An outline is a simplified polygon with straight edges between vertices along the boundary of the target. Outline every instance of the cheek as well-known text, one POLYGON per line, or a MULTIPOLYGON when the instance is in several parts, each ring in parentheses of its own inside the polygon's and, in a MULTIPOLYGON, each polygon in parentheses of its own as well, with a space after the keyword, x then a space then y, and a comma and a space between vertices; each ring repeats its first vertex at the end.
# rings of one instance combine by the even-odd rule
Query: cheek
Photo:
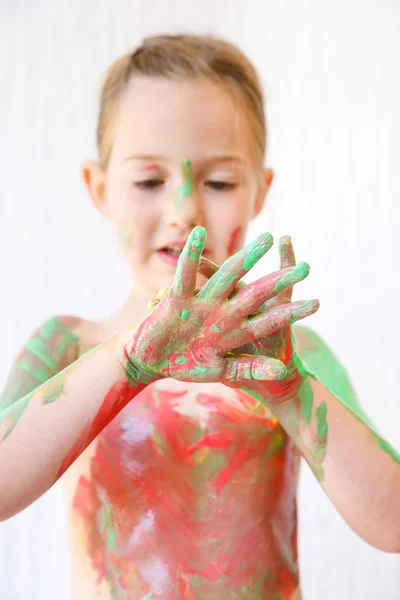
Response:
POLYGON ((115 232, 117 236, 120 247, 125 255, 138 256, 146 252, 148 248, 154 232, 156 228, 156 220, 152 214, 148 214, 142 209, 135 208, 135 205, 128 205, 115 216, 114 223, 115 232))

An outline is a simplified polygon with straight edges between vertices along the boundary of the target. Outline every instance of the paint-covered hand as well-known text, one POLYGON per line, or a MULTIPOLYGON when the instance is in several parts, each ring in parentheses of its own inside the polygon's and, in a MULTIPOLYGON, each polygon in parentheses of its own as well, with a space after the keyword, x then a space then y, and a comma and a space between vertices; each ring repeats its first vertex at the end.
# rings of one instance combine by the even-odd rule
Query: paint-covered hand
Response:
MULTIPOLYGON (((255 381, 251 382, 248 386, 261 395, 264 401, 271 405, 285 402, 298 394, 304 380, 304 371, 300 357, 296 354, 290 323, 280 324, 276 322, 275 326, 265 336, 259 336, 255 339, 236 349, 236 352, 271 357, 281 361, 287 367, 287 375, 279 381, 264 382, 261 386, 255 381)), ((252 284, 246 286, 242 281, 237 284, 234 296, 239 299, 242 295, 255 293, 269 281, 276 281, 275 294, 264 301, 259 307, 258 312, 252 318, 256 317, 258 313, 275 314, 278 310, 289 311, 296 306, 304 306, 309 305, 310 309, 303 317, 315 313, 319 307, 319 303, 316 299, 308 302, 292 302, 293 285, 304 279, 309 274, 309 268, 307 264, 302 262, 297 265, 290 236, 282 236, 279 240, 280 270, 264 277, 252 284)), ((198 267, 200 273, 207 278, 213 277, 218 272, 219 267, 202 256, 198 267)))
MULTIPOLYGON (((287 369, 280 360, 260 354, 254 355, 232 354, 231 349, 251 342, 316 311, 316 302, 296 303, 260 311, 261 306, 280 291, 283 277, 289 273, 272 275, 267 279, 263 278, 232 295, 239 281, 270 248, 273 243, 272 237, 268 232, 263 234, 225 262, 197 293, 196 286, 200 256, 205 244, 206 234, 204 227, 196 227, 192 231, 180 256, 173 282, 152 312, 140 325, 133 330, 131 340, 125 347, 129 375, 136 380, 144 381, 160 377, 170 377, 184 381, 201 382, 220 382, 230 385, 239 385, 252 380, 279 380, 286 376, 287 369)), ((289 277, 288 285, 293 284, 293 279, 289 277)), ((307 265, 300 267, 307 272, 307 265)))

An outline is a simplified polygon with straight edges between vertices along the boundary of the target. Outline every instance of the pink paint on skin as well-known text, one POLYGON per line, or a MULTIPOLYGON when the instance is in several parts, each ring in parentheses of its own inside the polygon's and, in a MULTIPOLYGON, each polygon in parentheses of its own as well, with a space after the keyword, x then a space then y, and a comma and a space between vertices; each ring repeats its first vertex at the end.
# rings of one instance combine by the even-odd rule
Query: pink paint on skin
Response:
POLYGON ((152 165, 151 165, 139 168, 138 171, 142 172, 146 172, 155 170, 159 170, 159 165, 154 164, 152 165))
POLYGON ((237 226, 232 233, 228 244, 227 251, 228 256, 230 256, 235 253, 238 249, 238 246, 240 238, 242 234, 242 226, 237 226))
POLYGON ((159 599, 183 598, 226 597, 231 594, 244 599, 251 595, 271 599, 280 594, 281 600, 288 600, 298 584, 296 533, 296 484, 299 458, 294 446, 275 419, 253 398, 240 390, 230 390, 231 401, 217 393, 213 395, 189 384, 181 384, 181 389, 167 389, 165 382, 150 385, 121 411, 99 436, 88 476, 82 476, 77 487, 73 505, 76 516, 86 532, 88 552, 99 581, 106 580, 116 600, 128 597, 143 598, 147 593, 159 599))

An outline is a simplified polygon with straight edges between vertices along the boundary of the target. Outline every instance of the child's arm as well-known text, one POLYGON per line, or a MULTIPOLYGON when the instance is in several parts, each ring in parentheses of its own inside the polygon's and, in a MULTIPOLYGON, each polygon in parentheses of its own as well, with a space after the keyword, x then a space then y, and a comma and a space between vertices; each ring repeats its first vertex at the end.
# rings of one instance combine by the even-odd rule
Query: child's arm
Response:
MULTIPOLYGON (((248 327, 252 339, 268 334, 272 324, 287 325, 317 310, 319 303, 307 302, 280 307, 254 318, 248 319, 267 298, 274 296, 280 275, 260 281, 257 299, 248 298, 241 302, 228 298, 238 281, 268 250, 272 243, 271 235, 263 235, 225 263, 199 294, 195 294, 199 258, 205 243, 205 229, 194 228, 180 257, 173 283, 159 305, 140 325, 120 332, 79 359, 26 395, 6 402, 0 413, 0 519, 5 519, 26 507, 46 491, 65 471, 121 409, 150 383, 162 377, 172 377, 186 381, 216 381, 228 384, 255 379, 278 379, 286 374, 286 368, 280 361, 260 356, 227 357, 232 336, 245 335, 248 327)), ((58 369, 44 347, 38 345, 37 350, 41 355, 40 363, 28 368, 37 381, 44 376, 41 361, 47 362, 49 368, 58 369)))
MULTIPOLYGON (((400 455, 383 438, 379 436, 358 402, 345 370, 320 338, 308 329, 296 328, 297 353, 290 329, 275 327, 272 334, 253 342, 248 338, 244 347, 237 344, 232 345, 237 351, 274 357, 283 361, 288 369, 287 377, 280 381, 249 381, 240 387, 268 406, 297 446, 332 501, 343 517, 354 530, 369 543, 385 551, 400 552, 400 455)), ((288 275, 281 279, 280 286, 292 277, 295 262, 293 248, 289 236, 283 236, 280 241, 279 247, 282 269, 292 268, 288 275)), ((291 302, 291 290, 290 286, 263 305, 264 310, 291 302)), ((219 267, 202 257, 199 268, 201 274, 208 278, 218 272, 219 267)), ((240 281, 237 286, 236 298, 249 294, 252 289, 251 285, 245 286, 240 281)))
POLYGON ((345 370, 320 337, 304 327, 297 329, 295 336, 298 352, 303 362, 303 383, 291 400, 273 407, 273 412, 297 446, 338 511, 355 532, 372 545, 386 552, 400 552, 400 454, 379 435, 360 405, 345 370))

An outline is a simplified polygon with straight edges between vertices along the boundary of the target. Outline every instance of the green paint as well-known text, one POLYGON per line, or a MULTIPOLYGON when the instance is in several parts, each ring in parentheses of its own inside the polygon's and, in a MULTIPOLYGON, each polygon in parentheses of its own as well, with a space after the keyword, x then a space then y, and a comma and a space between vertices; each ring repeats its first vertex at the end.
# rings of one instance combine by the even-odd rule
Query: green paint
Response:
POLYGON ((307 369, 308 374, 322 383, 327 389, 332 394, 338 399, 355 418, 369 428, 371 433, 371 440, 391 456, 393 460, 400 463, 400 456, 399 452, 380 436, 371 420, 361 406, 345 369, 339 362, 331 350, 316 333, 305 327, 296 327, 296 330, 300 330, 307 339, 307 343, 302 343, 301 346, 302 363, 307 369))
POLYGON ((48 367, 54 371, 58 370, 57 369, 57 363, 50 354, 50 350, 48 346, 45 341, 39 338, 33 338, 27 341, 26 348, 44 362, 48 367))
POLYGON ((186 357, 182 355, 183 356, 179 356, 173 361, 177 364, 186 364, 187 360, 187 358, 186 357))
POLYGON ((387 441, 382 438, 377 434, 375 434, 374 439, 375 437, 374 441, 386 452, 390 455, 392 459, 396 461, 398 463, 400 463, 400 453, 392 446, 387 441))
POLYGON ((57 400, 64 393, 64 389, 65 377, 61 378, 61 381, 58 377, 48 382, 49 383, 43 388, 42 397, 42 403, 47 404, 51 403, 57 400))
POLYGON ((107 547, 109 551, 114 551, 116 546, 116 533, 115 529, 110 529, 107 533, 107 547))
POLYGON ((327 406, 326 402, 322 402, 316 410, 317 423, 317 427, 318 437, 322 440, 326 440, 328 429, 326 418, 327 410, 327 406))
POLYGON ((39 333, 27 342, 23 353, 14 365, 9 377, 9 382, 3 395, 0 400, 0 421, 8 417, 10 424, 3 440, 11 433, 26 409, 33 394, 39 393, 43 404, 54 402, 62 394, 65 377, 54 378, 59 373, 61 362, 71 343, 77 343, 78 339, 64 324, 59 318, 52 318, 43 323, 39 329, 39 333), (61 344, 56 347, 54 340, 56 335, 61 335, 63 339, 61 344), (25 379, 21 371, 29 373, 34 381, 25 379), (34 364, 33 357, 40 359, 43 364, 34 364), (57 360, 52 357, 56 350, 58 355, 57 360), (35 381, 39 382, 40 386, 35 386, 35 381), (16 379, 15 384, 11 379, 16 379))
POLYGON ((11 423, 5 434, 2 437, 1 441, 4 441, 13 430, 27 407, 31 398, 37 390, 33 390, 25 396, 14 402, 0 411, 0 423, 9 414, 11 423))
POLYGON ((273 242, 273 239, 270 233, 265 233, 260 236, 245 248, 247 252, 246 257, 245 255, 243 266, 246 271, 249 271, 268 250, 272 246, 273 242))
POLYGON ((174 204, 177 211, 181 210, 184 202, 185 198, 191 194, 193 190, 192 165, 190 159, 184 159, 182 166, 182 171, 183 183, 181 187, 180 187, 176 196, 174 204))
POLYGON ((306 343, 300 344, 300 351, 302 364, 308 374, 313 378, 320 381, 336 398, 355 413, 359 418, 363 422, 370 427, 374 427, 371 421, 360 405, 355 392, 346 371, 331 350, 321 338, 314 331, 302 326, 296 326, 295 331, 300 331, 307 338, 306 343))
POLYGON ((184 321, 188 319, 189 315, 189 311, 187 309, 183 309, 181 315, 181 317, 180 317, 182 321, 184 321))
POLYGON ((284 442, 284 437, 281 431, 277 431, 276 435, 274 437, 268 447, 266 453, 266 458, 268 458, 275 455, 278 450, 283 446, 284 442))
POLYGON ((46 382, 49 378, 49 373, 46 368, 39 365, 33 365, 26 359, 22 357, 20 364, 20 368, 26 371, 42 383, 46 382))
POLYGON ((274 293, 280 293, 287 288, 292 286, 306 278, 309 274, 310 268, 308 264, 304 262, 300 262, 299 264, 294 267, 291 271, 282 276, 282 277, 276 284, 274 288, 274 293))
POLYGON ((295 366, 299 372, 302 377, 302 382, 299 391, 298 395, 300 400, 301 408, 301 413, 306 423, 310 424, 312 415, 313 399, 313 395, 311 386, 306 376, 308 375, 314 378, 316 377, 307 369, 307 367, 301 358, 297 353, 293 353, 293 361, 295 366))
POLYGON ((192 373, 199 374, 205 374, 209 372, 209 368, 205 367, 203 367, 200 365, 196 365, 191 371, 192 373))
POLYGON ((216 325, 211 325, 210 329, 215 333, 220 333, 221 331, 221 329, 216 325))
POLYGON ((247 393, 253 397, 265 406, 266 404, 264 398, 258 393, 254 390, 253 389, 242 386, 241 385, 241 390, 245 391, 247 393))
POLYGON ((128 248, 131 246, 132 242, 132 234, 128 229, 126 224, 125 223, 121 223, 118 228, 118 235, 120 240, 123 247, 128 248))

